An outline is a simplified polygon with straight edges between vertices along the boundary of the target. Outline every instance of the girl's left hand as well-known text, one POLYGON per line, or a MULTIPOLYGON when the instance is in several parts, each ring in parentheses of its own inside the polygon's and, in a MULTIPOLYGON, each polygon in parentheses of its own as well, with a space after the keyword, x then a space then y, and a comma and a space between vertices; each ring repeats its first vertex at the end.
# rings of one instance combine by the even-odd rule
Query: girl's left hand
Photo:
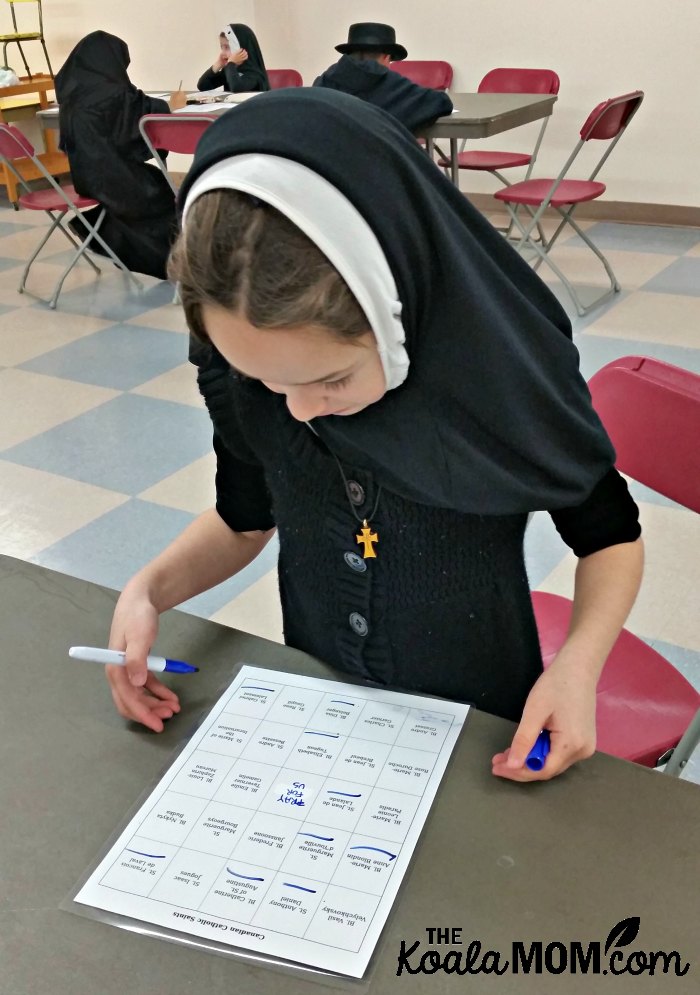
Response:
POLYGON ((240 65, 248 59, 248 52, 244 49, 239 49, 238 51, 229 55, 228 62, 238 66, 240 65))
POLYGON ((563 647, 558 656, 536 682, 527 698, 522 718, 509 748, 492 758, 492 773, 497 776, 521 782, 551 779, 578 761, 589 757, 594 753, 596 742, 596 680, 585 668, 568 658, 563 647), (540 772, 529 771, 524 762, 543 728, 550 731, 551 747, 544 766, 540 772))

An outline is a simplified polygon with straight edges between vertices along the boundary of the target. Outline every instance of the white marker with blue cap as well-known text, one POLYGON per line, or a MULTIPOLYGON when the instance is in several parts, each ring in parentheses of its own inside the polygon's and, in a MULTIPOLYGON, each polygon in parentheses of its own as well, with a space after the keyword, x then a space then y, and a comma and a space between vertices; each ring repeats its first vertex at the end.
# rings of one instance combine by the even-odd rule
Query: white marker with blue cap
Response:
MULTIPOLYGON (((125 652, 93 647, 76 646, 69 649, 69 656, 73 659, 108 665, 126 666, 125 652)), ((152 672, 164 672, 182 674, 198 672, 199 668, 180 661, 153 655, 147 655, 147 669, 152 672)))

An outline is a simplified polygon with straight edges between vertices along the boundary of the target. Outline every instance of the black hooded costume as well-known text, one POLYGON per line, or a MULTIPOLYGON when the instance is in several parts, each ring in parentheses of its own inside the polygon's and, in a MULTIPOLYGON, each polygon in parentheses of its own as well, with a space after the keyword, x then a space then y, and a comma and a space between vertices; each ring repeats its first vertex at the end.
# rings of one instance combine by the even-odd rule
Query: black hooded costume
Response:
POLYGON ((197 87, 198 91, 207 91, 223 86, 226 91, 236 93, 245 92, 268 91, 270 87, 263 56, 255 34, 247 25, 233 22, 230 26, 233 30, 240 45, 248 54, 247 60, 239 65, 228 63, 219 72, 209 67, 198 80, 197 87))
MULTIPOLYGON (((88 35, 77 44, 56 77, 56 94, 59 105, 60 147, 68 155, 74 187, 81 195, 95 199, 108 210, 100 230, 103 238, 130 270, 164 279, 169 248, 177 227, 174 195, 160 169, 147 163, 151 155, 139 132, 139 119, 147 113, 169 113, 169 106, 164 100, 148 97, 130 82, 127 73, 130 60, 128 48, 124 41, 104 31, 96 31, 88 35)), ((77 222, 72 228, 80 237, 84 236, 84 230, 77 222)), ((94 224, 101 209, 97 208, 88 215, 94 224)), ((90 245, 98 252, 97 242, 90 245)))
POLYGON ((375 403, 350 416, 315 418, 311 428, 292 419, 283 396, 235 373, 214 347, 191 338, 191 354, 214 426, 218 514, 235 531, 279 529, 279 576, 286 642, 352 674, 379 683, 470 701, 486 711, 519 720, 526 697, 542 666, 522 550, 528 511, 548 509, 565 541, 581 556, 640 536, 636 507, 614 466, 614 450, 591 405, 566 315, 547 287, 493 227, 436 168, 404 130, 386 113, 337 92, 310 89, 275 91, 218 119, 203 136, 180 194, 182 206, 195 180, 217 162, 245 153, 261 153, 299 162, 332 184, 357 209, 377 237, 397 286, 409 365, 406 380, 375 403), (349 500, 380 536, 376 560, 362 560, 354 540, 359 528, 349 500), (341 461, 349 493, 334 456, 341 461))
POLYGON ((315 80, 313 86, 337 90, 355 96, 388 112, 405 126, 409 131, 413 132, 452 112, 453 104, 447 93, 427 88, 414 83, 373 59, 359 60, 347 53, 315 80))

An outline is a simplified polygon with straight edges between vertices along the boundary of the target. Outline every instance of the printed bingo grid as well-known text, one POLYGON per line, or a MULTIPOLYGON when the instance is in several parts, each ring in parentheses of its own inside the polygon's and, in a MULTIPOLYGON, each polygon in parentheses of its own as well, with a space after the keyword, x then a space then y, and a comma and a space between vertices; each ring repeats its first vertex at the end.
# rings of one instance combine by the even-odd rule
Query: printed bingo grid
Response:
POLYGON ((183 932, 361 978, 386 919, 469 706, 244 666, 212 711, 76 897, 76 901, 183 932))

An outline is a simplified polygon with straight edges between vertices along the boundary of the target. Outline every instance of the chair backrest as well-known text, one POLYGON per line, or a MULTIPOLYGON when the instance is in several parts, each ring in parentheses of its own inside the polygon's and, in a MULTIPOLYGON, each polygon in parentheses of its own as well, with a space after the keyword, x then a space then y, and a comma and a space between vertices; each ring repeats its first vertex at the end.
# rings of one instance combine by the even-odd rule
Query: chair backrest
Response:
POLYGON ((478 88, 478 93, 516 93, 539 94, 559 94, 560 82, 557 72, 547 69, 496 68, 487 73, 480 82, 478 88))
POLYGON ((595 374, 589 382, 594 406, 611 438, 617 454, 616 465, 620 471, 690 509, 700 513, 700 375, 654 359, 630 355, 611 362, 595 374))
POLYGON ((453 78, 453 68, 448 62, 437 60, 405 60, 391 63, 390 68, 413 82, 428 88, 438 90, 446 90, 451 87, 453 78))
POLYGON ((216 117, 205 114, 189 114, 165 113, 144 115, 140 120, 139 128, 143 138, 151 150, 160 149, 170 152, 185 154, 193 154, 202 135, 216 117))
POLYGON ((582 140, 599 139, 607 140, 616 138, 620 136, 639 107, 644 97, 644 92, 638 90, 615 98, 611 98, 598 104, 589 115, 581 128, 580 135, 582 140))
POLYGON ((294 69, 267 69, 267 75, 271 89, 276 89, 292 87, 303 87, 303 79, 300 73, 294 69))
POLYGON ((163 174, 174 194, 177 195, 177 189, 164 161, 159 154, 159 150, 183 154, 193 154, 203 133, 215 119, 213 115, 201 114, 189 114, 166 113, 144 115, 139 122, 139 130, 156 164, 163 174))
POLYGON ((34 147, 28 138, 16 126, 2 123, 0 123, 0 157, 11 162, 13 160, 28 157, 34 157, 35 153, 34 147))

